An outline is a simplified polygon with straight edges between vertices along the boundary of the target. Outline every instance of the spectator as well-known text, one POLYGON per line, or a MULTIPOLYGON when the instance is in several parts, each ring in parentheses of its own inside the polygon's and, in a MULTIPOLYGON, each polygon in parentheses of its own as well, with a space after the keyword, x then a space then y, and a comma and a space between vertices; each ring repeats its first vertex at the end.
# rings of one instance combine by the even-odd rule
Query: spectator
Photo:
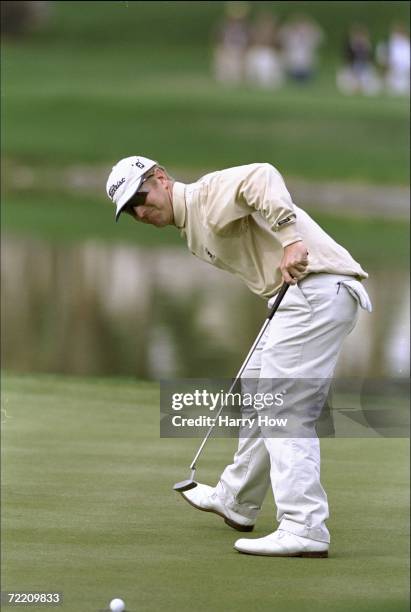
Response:
POLYGON ((246 56, 246 63, 245 68, 247 81, 259 87, 268 88, 278 87, 283 81, 283 73, 279 51, 279 44, 276 19, 271 12, 267 10, 263 10, 258 15, 251 29, 250 42, 250 46, 246 56))
POLYGON ((52 11, 51 2, 45 1, 12 1, 2 0, 1 5, 1 33, 3 34, 22 37, 45 26, 49 20, 52 11))
POLYGON ((323 32, 313 19, 307 16, 300 14, 296 14, 281 28, 280 35, 280 39, 283 52, 284 60, 288 76, 293 80, 304 83, 312 79, 315 73, 317 65, 317 55, 318 49, 324 38, 323 32))
POLYGON ((343 48, 344 60, 344 67, 337 72, 337 85, 342 93, 347 94, 363 93, 367 95, 374 95, 380 91, 381 85, 373 61, 373 52, 368 30, 365 26, 354 24, 350 29, 343 48))
POLYGON ((388 91, 395 95, 408 95, 410 91, 410 41, 408 33, 404 25, 399 23, 393 25, 389 38, 388 43, 381 43, 377 48, 377 58, 385 70, 384 80, 388 91))
POLYGON ((249 9, 247 4, 242 2, 231 2, 226 4, 226 14, 224 19, 217 29, 215 35, 216 45, 214 51, 214 74, 217 81, 226 84, 237 84, 244 80, 244 69, 245 57, 249 42, 249 35, 250 37, 248 18, 249 9))

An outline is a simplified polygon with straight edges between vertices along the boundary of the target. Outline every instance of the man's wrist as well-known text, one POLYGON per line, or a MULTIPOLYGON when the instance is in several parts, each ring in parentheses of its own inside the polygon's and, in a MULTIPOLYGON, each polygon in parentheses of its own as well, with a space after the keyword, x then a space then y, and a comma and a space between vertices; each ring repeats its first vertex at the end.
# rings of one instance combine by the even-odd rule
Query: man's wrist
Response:
POLYGON ((290 245, 298 241, 302 241, 302 237, 297 233, 295 223, 286 226, 276 231, 276 236, 280 242, 283 248, 285 248, 290 245))
POLYGON ((302 239, 303 238, 299 238, 283 246, 284 251, 298 242, 303 242, 302 239))

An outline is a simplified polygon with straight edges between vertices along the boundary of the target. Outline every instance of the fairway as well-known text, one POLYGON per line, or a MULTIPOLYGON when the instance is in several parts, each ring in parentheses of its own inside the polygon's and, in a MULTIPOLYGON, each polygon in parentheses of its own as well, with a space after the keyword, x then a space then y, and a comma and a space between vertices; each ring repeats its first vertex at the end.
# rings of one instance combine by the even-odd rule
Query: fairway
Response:
MULTIPOLYGON (((279 612, 315 611, 322 609, 341 611, 399 612, 407 609, 408 441, 403 439, 331 439, 322 441, 322 479, 328 494, 332 516, 328 524, 332 535, 330 559, 278 559, 238 555, 232 547, 238 535, 215 516, 195 511, 171 490, 173 483, 186 477, 188 464, 199 440, 159 439, 159 385, 119 379, 82 379, 51 376, 6 376, 3 381, 2 415, 3 523, 3 590, 63 591, 65 600, 59 611, 102 611, 113 597, 123 597, 129 611, 224 611, 275 610, 279 612)), ((230 459, 236 441, 220 439, 211 442, 199 467, 198 479, 213 485, 223 467, 230 459)), ((257 538, 273 530, 275 524, 270 493, 253 534, 257 538)))

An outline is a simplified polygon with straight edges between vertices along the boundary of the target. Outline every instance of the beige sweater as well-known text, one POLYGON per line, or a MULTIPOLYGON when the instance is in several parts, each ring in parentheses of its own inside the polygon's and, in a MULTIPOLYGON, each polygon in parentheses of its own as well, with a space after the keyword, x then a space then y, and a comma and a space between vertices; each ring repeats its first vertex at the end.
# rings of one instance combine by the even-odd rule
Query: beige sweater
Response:
POLYGON ((309 263, 305 275, 312 273, 326 273, 350 275, 359 279, 368 278, 367 274, 345 249, 337 243, 304 211, 293 203, 280 173, 271 164, 257 163, 214 172, 206 175, 193 184, 173 183, 174 220, 192 253, 210 264, 239 276, 253 292, 267 299, 278 291, 283 281, 279 267, 285 246, 303 240, 309 252, 309 263))

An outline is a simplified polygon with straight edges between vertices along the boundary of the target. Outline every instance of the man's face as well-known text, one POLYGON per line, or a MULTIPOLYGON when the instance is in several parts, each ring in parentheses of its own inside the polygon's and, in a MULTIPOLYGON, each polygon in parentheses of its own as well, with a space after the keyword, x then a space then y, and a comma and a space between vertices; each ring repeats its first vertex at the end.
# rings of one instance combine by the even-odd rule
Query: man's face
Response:
POLYGON ((131 215, 135 220, 158 227, 163 227, 174 223, 174 216, 171 193, 172 186, 166 175, 161 170, 157 169, 154 174, 145 180, 138 192, 129 202, 123 211, 131 215))

